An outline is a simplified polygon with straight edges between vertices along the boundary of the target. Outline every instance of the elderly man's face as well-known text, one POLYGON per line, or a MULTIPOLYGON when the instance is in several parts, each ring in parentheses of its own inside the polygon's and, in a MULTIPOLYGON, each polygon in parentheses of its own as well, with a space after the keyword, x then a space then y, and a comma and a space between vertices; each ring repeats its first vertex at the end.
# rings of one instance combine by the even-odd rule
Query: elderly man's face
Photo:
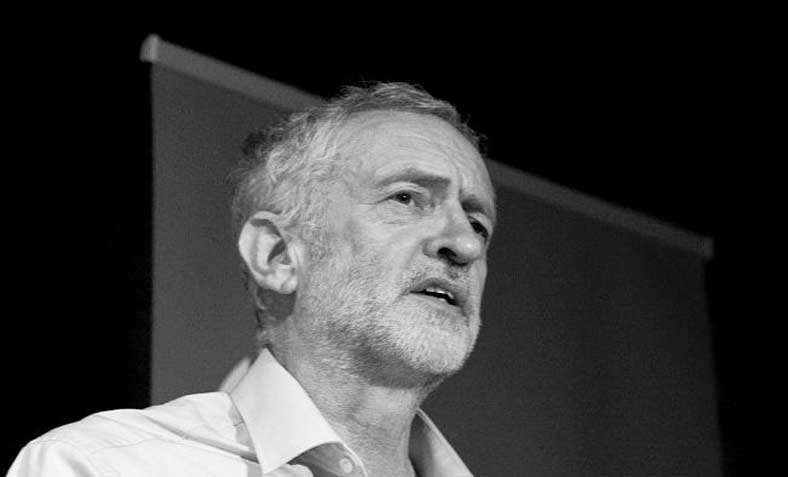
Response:
POLYGON ((470 353, 479 331, 481 298, 487 269, 486 252, 494 221, 494 199, 489 177, 479 153, 455 128, 435 117, 410 113, 381 111, 359 114, 340 133, 341 154, 347 162, 341 177, 329 188, 325 250, 311 262, 299 289, 296 315, 301 317, 304 332, 310 335, 314 344, 323 347, 358 370, 387 375, 378 379, 399 380, 412 375, 445 376, 458 370, 470 353))

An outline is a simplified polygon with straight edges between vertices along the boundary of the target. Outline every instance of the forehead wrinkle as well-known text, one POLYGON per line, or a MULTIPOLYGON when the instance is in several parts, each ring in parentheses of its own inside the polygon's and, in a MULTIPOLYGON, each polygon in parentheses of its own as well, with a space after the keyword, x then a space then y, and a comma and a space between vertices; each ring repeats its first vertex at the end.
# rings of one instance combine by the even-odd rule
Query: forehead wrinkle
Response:
MULTIPOLYGON (((452 183, 452 179, 443 175, 434 173, 417 166, 406 166, 405 168, 396 170, 389 174, 385 170, 376 174, 377 177, 374 182, 374 187, 380 187, 397 182, 410 182, 428 188, 434 188, 442 191, 448 189, 452 183)), ((479 212, 485 214, 494 222, 496 221, 496 215, 494 202, 485 199, 473 191, 468 191, 466 187, 461 183, 459 186, 459 197, 464 210, 471 212, 479 212)))
POLYGON ((385 155, 394 160, 418 159, 430 153, 439 155, 459 180, 458 189, 465 210, 482 212, 496 223, 495 195, 479 151, 452 126, 441 119, 419 114, 391 111, 374 111, 360 114, 349 119, 340 132, 341 154, 348 160, 346 166, 364 174, 368 178, 367 185, 373 182, 377 186, 399 180, 425 183, 427 185, 448 187, 453 182, 451 178, 438 171, 441 166, 428 164, 406 165, 404 170, 392 172, 386 167, 370 170, 375 161, 370 156, 385 155), (423 120, 433 121, 446 127, 430 132, 411 122, 403 120, 411 116, 423 120), (479 187, 481 195, 467 187, 479 187), (473 157, 468 156, 469 149, 474 152, 473 157), (405 127, 399 130, 391 125, 405 127))
POLYGON ((420 185, 446 187, 451 183, 451 179, 442 175, 427 171, 421 167, 411 166, 407 166, 389 172, 384 169, 381 173, 380 169, 376 174, 377 178, 374 184, 376 186, 380 186, 396 182, 412 182, 420 185))
POLYGON ((458 151, 462 149, 456 138, 442 129, 435 129, 428 134, 423 127, 416 124, 411 120, 434 122, 459 134, 454 128, 443 120, 429 115, 396 111, 373 111, 359 114, 349 119, 339 133, 340 141, 346 149, 350 149, 357 155, 383 148, 395 147, 404 150, 411 150, 417 153, 434 148, 446 157, 452 157, 458 151))

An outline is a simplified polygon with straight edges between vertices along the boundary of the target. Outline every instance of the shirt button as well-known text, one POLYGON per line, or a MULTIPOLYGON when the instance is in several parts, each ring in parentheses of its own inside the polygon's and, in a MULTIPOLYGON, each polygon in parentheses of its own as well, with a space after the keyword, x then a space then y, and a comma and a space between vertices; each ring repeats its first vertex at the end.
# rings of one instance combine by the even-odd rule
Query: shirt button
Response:
POLYGON ((346 473, 352 473, 354 469, 354 465, 352 461, 348 458, 347 457, 343 457, 339 462, 340 468, 346 473))

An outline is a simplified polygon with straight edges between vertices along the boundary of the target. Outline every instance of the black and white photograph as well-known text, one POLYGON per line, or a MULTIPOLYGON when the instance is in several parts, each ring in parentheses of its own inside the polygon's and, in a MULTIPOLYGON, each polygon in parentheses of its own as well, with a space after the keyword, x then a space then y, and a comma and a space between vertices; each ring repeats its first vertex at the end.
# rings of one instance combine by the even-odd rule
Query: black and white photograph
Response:
POLYGON ((634 21, 570 24, 558 18, 472 26, 414 21, 392 30, 366 23, 362 31, 301 25, 191 29, 163 23, 33 28, 8 40, 6 176, 8 280, 3 364, 7 415, 2 464, 9 477, 62 476, 317 476, 402 477, 521 476, 774 476, 780 372, 779 244, 776 153, 771 146, 778 127, 771 86, 778 61, 766 53, 770 32, 700 16, 684 22, 634 21))

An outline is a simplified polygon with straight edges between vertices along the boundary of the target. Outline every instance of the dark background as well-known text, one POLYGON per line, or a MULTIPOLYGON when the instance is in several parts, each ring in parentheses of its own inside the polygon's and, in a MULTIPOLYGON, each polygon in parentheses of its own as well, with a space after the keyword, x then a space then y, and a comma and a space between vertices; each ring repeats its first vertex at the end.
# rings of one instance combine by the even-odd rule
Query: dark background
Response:
POLYGON ((707 285, 716 367, 724 466, 727 475, 767 475, 777 429, 779 316, 774 307, 780 269, 776 262, 780 217, 774 210, 778 173, 769 141, 778 126, 770 115, 772 70, 766 33, 735 22, 699 21, 681 25, 633 23, 628 28, 576 28, 560 25, 531 29, 494 28, 486 31, 402 25, 396 37, 381 31, 339 33, 330 29, 320 33, 306 27, 286 35, 267 29, 228 28, 219 33, 163 27, 33 28, 14 38, 6 63, 6 166, 4 197, 10 217, 4 226, 10 287, 6 289, 4 369, 10 424, 3 452, 5 466, 27 441, 56 426, 108 408, 147 406, 149 397, 151 262, 151 144, 149 66, 139 61, 139 48, 148 33, 157 33, 170 42, 322 96, 334 96, 340 85, 378 79, 416 82, 435 95, 453 102, 488 139, 488 154, 492 159, 715 239, 715 256, 707 266, 707 285))

